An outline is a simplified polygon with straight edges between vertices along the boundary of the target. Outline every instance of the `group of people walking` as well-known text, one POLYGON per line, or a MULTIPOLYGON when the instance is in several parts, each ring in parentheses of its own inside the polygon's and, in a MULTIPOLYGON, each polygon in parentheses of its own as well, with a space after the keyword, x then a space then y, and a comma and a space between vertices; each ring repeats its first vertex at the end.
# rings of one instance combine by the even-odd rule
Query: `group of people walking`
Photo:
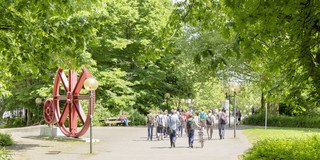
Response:
POLYGON ((177 136, 183 137, 183 130, 187 134, 188 138, 189 147, 193 149, 194 133, 196 129, 198 129, 203 132, 206 127, 208 138, 208 140, 212 139, 213 131, 215 127, 215 120, 218 120, 218 124, 219 134, 220 139, 224 139, 225 131, 225 125, 228 124, 225 112, 221 107, 218 113, 214 114, 215 112, 211 109, 206 113, 203 107, 201 112, 200 112, 197 117, 191 107, 189 110, 182 111, 184 110, 179 106, 178 110, 176 107, 170 111, 169 114, 167 110, 163 111, 158 111, 156 115, 152 115, 152 110, 150 110, 146 118, 146 124, 148 128, 148 136, 147 140, 152 141, 153 133, 154 126, 156 130, 156 137, 158 141, 162 140, 169 136, 170 140, 170 144, 171 148, 175 148, 177 136))

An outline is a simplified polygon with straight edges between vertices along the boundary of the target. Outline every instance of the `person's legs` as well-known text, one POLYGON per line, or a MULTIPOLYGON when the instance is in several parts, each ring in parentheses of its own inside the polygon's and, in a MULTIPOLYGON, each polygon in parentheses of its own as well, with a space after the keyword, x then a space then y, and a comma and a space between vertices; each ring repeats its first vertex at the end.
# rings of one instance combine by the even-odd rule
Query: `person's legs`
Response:
POLYGON ((212 125, 207 125, 207 133, 209 141, 210 139, 209 129, 212 128, 210 126, 212 125))
POLYGON ((151 132, 150 139, 152 142, 153 132, 153 127, 155 126, 151 125, 151 130, 150 134, 151 132))
POLYGON ((210 139, 212 139, 213 130, 213 126, 211 124, 210 129, 210 139))
POLYGON ((128 121, 126 117, 124 120, 125 125, 128 126, 128 121))
POLYGON ((181 125, 180 135, 182 138, 183 132, 183 125, 181 125))
POLYGON ((191 148, 193 148, 194 136, 194 132, 191 132, 190 135, 191 138, 190 139, 191 148))
POLYGON ((172 148, 173 142, 173 134, 172 132, 169 136, 170 140, 170 145, 172 148))
POLYGON ((225 126, 227 125, 223 124, 222 127, 222 136, 224 140, 225 132, 225 126))
POLYGON ((157 132, 158 128, 159 127, 155 127, 156 129, 156 138, 158 138, 158 130, 157 132))
POLYGON ((173 147, 175 147, 176 137, 176 130, 173 130, 173 138, 172 139, 173 147))
POLYGON ((219 123, 218 125, 219 135, 220 139, 222 139, 222 124, 219 123))
POLYGON ((190 148, 191 146, 191 133, 190 132, 186 133, 188 134, 188 142, 190 148))
POLYGON ((148 125, 148 136, 147 140, 151 139, 150 138, 151 130, 151 125, 148 125))

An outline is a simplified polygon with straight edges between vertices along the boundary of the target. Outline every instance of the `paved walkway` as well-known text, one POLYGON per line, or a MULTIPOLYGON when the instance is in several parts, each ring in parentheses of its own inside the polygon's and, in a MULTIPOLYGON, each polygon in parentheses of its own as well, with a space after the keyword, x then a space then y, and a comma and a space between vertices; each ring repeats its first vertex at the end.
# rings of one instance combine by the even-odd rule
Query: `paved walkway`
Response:
MULTIPOLYGON (((99 159, 103 160, 108 159, 112 160, 117 159, 121 159, 140 160, 144 159, 161 160, 165 159, 186 160, 195 160, 200 157, 203 159, 212 159, 235 160, 249 148, 252 146, 245 136, 242 133, 241 126, 237 131, 237 138, 233 138, 234 134, 233 128, 227 128, 225 139, 220 141, 218 138, 218 132, 217 127, 214 131, 213 140, 205 141, 204 148, 200 148, 200 144, 197 140, 199 135, 195 135, 194 149, 187 148, 188 144, 186 135, 184 134, 182 138, 178 138, 176 144, 176 148, 171 149, 169 146, 169 140, 167 137, 162 141, 147 141, 147 131, 146 127, 93 127, 93 137, 101 140, 101 142, 93 144, 93 150, 94 154, 89 154, 89 143, 79 142, 46 140, 42 137, 39 137, 40 130, 39 126, 16 129, 1 129, 0 132, 6 132, 11 134, 16 144, 10 147, 7 147, 13 155, 12 159, 23 160, 36 160, 40 159, 53 160, 66 159, 70 160, 89 159, 99 159)), ((89 137, 89 131, 83 136, 85 137, 89 137)))

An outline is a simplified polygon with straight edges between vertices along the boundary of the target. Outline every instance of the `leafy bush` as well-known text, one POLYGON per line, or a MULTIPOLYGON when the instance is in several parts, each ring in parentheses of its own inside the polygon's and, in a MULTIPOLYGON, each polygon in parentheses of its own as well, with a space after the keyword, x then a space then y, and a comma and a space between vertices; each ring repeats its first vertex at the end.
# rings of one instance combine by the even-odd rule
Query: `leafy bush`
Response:
POLYGON ((9 146, 14 144, 13 139, 12 141, 11 135, 7 134, 0 133, 0 146, 9 146))
POLYGON ((127 112, 127 116, 128 120, 130 120, 131 121, 129 125, 145 125, 146 121, 146 115, 144 115, 139 112, 137 112, 139 111, 135 109, 131 109, 131 110, 127 112))
POLYGON ((0 151, 0 159, 3 160, 10 160, 11 158, 10 154, 9 156, 9 151, 5 149, 7 148, 3 147, 0 151))
MULTIPOLYGON (((267 124, 268 126, 285 127, 293 127, 312 128, 320 128, 320 117, 300 116, 295 116, 295 117, 284 115, 280 115, 268 114, 267 117, 267 124)), ((248 117, 248 125, 259 125, 264 126, 265 124, 265 113, 258 113, 260 114, 255 113, 255 114, 248 117)))
POLYGON ((279 138, 275 138, 263 139, 258 141, 254 144, 252 148, 249 149, 247 153, 246 153, 241 157, 245 160, 255 160, 259 159, 263 160, 276 159, 320 159, 320 135, 313 135, 311 136, 297 137, 279 138))

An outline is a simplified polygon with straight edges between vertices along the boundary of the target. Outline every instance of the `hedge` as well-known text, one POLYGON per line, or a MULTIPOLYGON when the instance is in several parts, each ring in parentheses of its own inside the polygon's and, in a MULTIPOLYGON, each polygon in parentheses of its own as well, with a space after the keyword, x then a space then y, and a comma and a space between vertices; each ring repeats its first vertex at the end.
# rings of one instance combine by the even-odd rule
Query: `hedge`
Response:
MULTIPOLYGON (((292 117, 294 116, 280 115, 268 114, 267 117, 267 126, 282 127, 290 127, 309 128, 320 128, 320 117, 302 116, 298 116, 292 117)), ((248 117, 248 125, 257 125, 264 126, 265 124, 265 114, 263 113, 258 113, 260 114, 255 114, 248 117)))

